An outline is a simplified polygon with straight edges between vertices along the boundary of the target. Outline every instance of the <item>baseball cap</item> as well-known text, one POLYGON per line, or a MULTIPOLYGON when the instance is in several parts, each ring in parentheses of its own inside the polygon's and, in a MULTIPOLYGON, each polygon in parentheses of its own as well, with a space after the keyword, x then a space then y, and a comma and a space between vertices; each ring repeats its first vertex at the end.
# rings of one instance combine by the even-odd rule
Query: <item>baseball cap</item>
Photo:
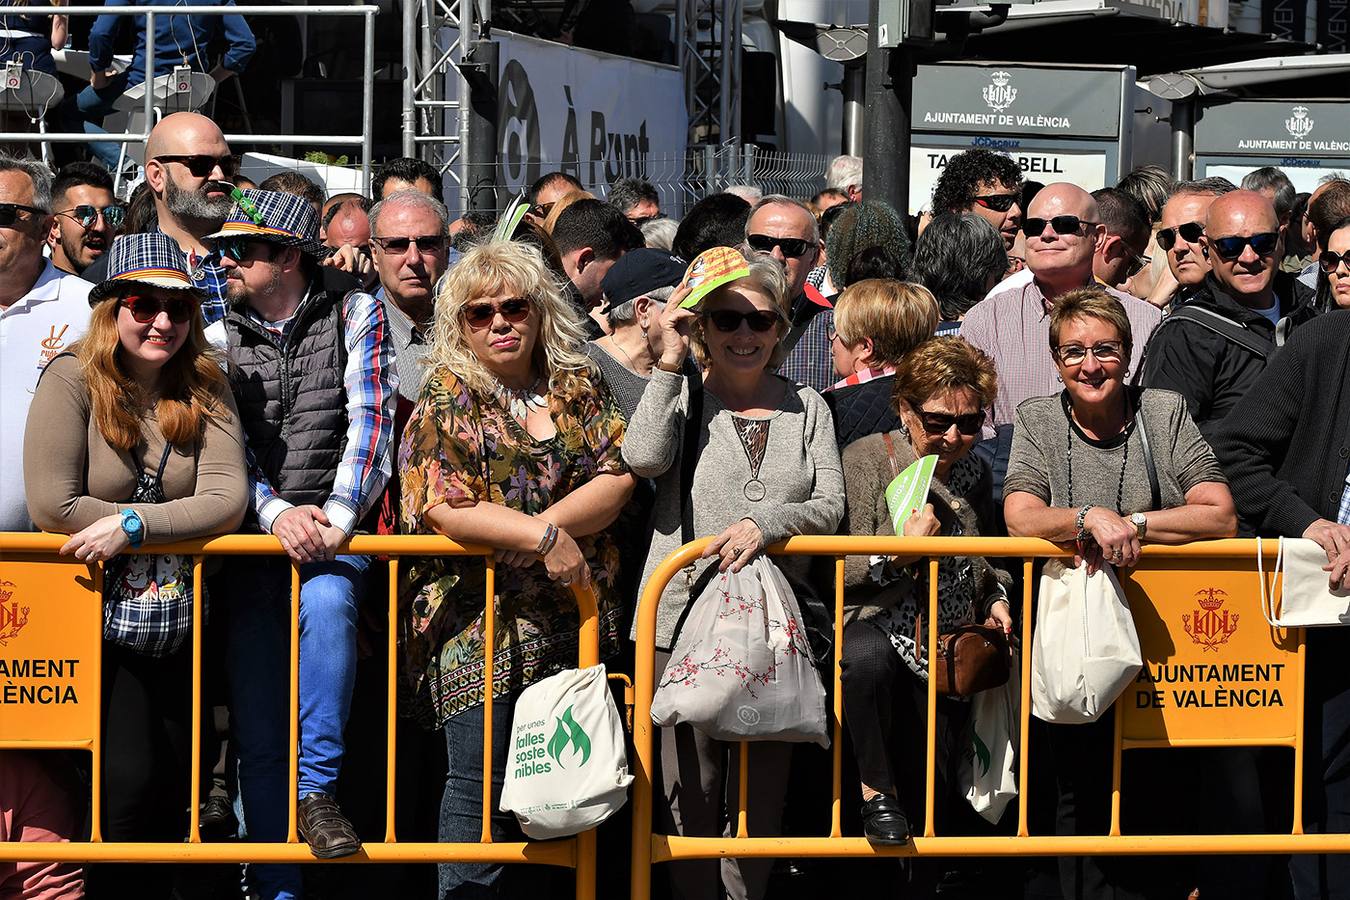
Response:
POLYGON ((638 248, 627 252, 614 263, 602 280, 601 286, 609 309, 661 288, 677 286, 684 273, 687 264, 680 258, 662 250, 647 248, 638 248))

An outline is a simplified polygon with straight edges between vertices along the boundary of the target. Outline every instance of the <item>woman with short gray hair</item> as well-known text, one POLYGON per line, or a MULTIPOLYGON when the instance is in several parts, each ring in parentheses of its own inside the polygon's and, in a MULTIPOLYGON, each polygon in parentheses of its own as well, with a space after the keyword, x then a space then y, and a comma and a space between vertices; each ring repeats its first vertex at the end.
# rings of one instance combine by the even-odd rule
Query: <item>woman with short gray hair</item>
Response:
POLYGON ((1009 259, 1000 234, 986 219, 972 213, 943 213, 934 217, 916 241, 912 266, 914 279, 928 288, 938 302, 942 320, 937 329, 938 336, 958 333, 960 321, 969 309, 981 300, 1001 280, 1009 265, 1009 259))

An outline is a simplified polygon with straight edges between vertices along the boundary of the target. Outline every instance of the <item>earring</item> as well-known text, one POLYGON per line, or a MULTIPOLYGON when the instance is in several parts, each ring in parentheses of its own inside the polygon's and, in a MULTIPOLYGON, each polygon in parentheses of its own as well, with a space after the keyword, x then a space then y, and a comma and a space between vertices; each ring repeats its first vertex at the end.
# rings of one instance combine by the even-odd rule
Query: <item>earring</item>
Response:
POLYGON ((649 323, 647 319, 643 319, 639 324, 644 339, 648 338, 649 330, 649 323))

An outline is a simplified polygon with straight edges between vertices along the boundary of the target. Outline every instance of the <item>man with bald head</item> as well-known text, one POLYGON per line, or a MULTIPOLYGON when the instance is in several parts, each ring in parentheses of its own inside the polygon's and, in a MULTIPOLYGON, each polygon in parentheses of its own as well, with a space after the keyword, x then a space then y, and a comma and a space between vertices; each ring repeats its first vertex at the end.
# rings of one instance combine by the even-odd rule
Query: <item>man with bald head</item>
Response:
POLYGON ((1172 314, 1148 345, 1141 381, 1144 386, 1181 392, 1202 434, 1210 440, 1221 422, 1251 386, 1293 329, 1315 316, 1314 292, 1297 282, 1293 273, 1280 272, 1284 231, 1272 202, 1256 191, 1236 190, 1215 198, 1209 207, 1199 246, 1211 269, 1187 303, 1172 314))
MULTIPOLYGON (((968 312, 961 325, 961 335, 993 358, 998 374, 999 392, 991 414, 994 427, 1011 425, 1016 407, 1025 399, 1055 394, 1063 388, 1049 350, 1049 317, 1057 298, 1072 289, 1092 284, 1094 258, 1107 238, 1096 201, 1086 190, 1069 183, 1054 183, 1043 188, 1030 203, 1020 226, 1026 240, 1026 262, 1031 280, 1008 279, 968 312)), ((1158 308, 1107 285, 1105 289, 1123 304, 1131 324, 1135 348, 1131 368, 1137 371, 1141 349, 1162 317, 1158 308)))
MULTIPOLYGON (((153 194, 158 230, 172 237, 183 251, 195 287, 206 293, 201 312, 207 325, 224 318, 227 309, 225 271, 204 238, 218 231, 234 204, 230 194, 239 166, 239 157, 232 155, 221 130, 211 119, 197 113, 181 112, 164 117, 151 131, 145 149, 145 178, 153 194)), ((88 268, 83 277, 94 283, 105 280, 107 254, 88 268)))

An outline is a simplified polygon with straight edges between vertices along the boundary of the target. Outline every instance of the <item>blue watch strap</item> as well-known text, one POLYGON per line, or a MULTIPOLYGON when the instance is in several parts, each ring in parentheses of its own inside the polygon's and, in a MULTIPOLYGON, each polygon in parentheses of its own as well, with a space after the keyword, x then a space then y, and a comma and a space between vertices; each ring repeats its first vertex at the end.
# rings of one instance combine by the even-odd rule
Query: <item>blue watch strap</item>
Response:
POLYGON ((121 527, 133 548, 140 548, 145 534, 145 528, 143 520, 134 509, 124 509, 121 514, 122 518, 121 527))

